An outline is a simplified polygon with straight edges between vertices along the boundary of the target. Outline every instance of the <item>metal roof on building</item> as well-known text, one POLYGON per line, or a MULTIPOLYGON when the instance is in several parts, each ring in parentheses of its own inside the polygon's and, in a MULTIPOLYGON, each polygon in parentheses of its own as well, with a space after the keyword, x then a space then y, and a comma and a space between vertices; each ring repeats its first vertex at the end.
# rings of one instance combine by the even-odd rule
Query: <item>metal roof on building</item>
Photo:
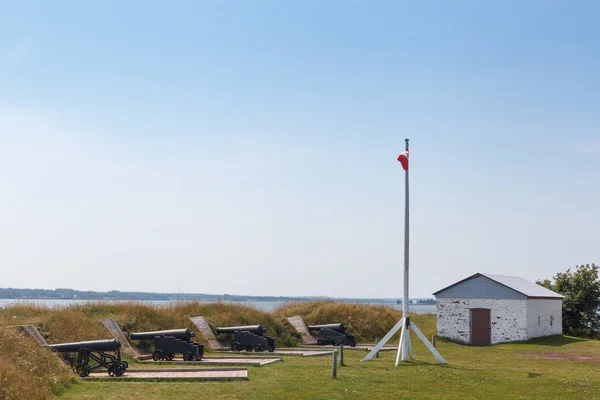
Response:
POLYGON ((529 298, 563 298, 565 297, 555 292, 523 278, 515 276, 511 276, 482 273, 477 273, 467 278, 455 283, 432 294, 436 295, 450 288, 475 278, 482 276, 528 297, 529 298))

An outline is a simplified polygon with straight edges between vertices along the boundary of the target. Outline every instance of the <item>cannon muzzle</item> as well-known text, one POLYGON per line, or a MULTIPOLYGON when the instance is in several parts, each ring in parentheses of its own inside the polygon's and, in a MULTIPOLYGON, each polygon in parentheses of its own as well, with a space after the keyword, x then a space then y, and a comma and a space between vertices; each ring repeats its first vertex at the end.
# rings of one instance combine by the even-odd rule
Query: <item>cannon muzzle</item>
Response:
POLYGON ((261 325, 251 325, 249 326, 245 326, 223 327, 218 327, 216 330, 217 334, 224 334, 240 332, 244 331, 252 333, 260 336, 264 336, 265 330, 261 325))
POLYGON ((308 329, 312 331, 319 331, 325 329, 333 330, 340 333, 346 333, 347 327, 344 323, 332 323, 332 324, 310 325, 308 325, 308 329))
POLYGON ((153 340, 157 337, 161 337, 170 336, 179 339, 188 341, 196 335, 187 328, 185 329, 180 329, 159 331, 143 332, 133 333, 135 332, 130 333, 130 340, 153 340))
POLYGON ((107 351, 115 351, 121 347, 121 343, 115 339, 110 340, 101 340, 91 341, 77 342, 57 344, 47 345, 55 352, 78 352, 83 349, 102 352, 107 351))

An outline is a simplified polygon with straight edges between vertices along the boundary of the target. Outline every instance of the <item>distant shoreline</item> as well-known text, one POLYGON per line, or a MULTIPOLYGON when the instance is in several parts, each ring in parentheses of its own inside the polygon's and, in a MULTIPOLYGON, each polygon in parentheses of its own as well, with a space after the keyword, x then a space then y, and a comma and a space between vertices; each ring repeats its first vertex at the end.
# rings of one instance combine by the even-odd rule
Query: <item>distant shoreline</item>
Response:
MULTIPOLYGON (((192 302, 208 303, 219 302, 245 304, 268 312, 272 312, 279 307, 295 300, 285 301, 266 301, 246 300, 242 301, 228 300, 138 300, 127 299, 125 300, 105 299, 43 299, 21 298, 19 299, 0 299, 0 309, 5 309, 12 306, 37 306, 50 309, 90 304, 97 303, 116 303, 137 302, 159 307, 163 307, 192 302)), ((417 304, 411 303, 409 306, 409 312, 420 314, 436 313, 436 304, 417 304)), ((395 302, 382 302, 374 303, 359 301, 343 301, 347 303, 357 303, 367 305, 388 307, 392 309, 401 310, 403 305, 395 302)), ((315 301, 305 299, 301 301, 315 301)))
MULTIPOLYGON (((104 301, 206 301, 261 302, 280 302, 326 300, 330 301, 360 303, 379 304, 401 303, 400 299, 388 298, 341 298, 318 296, 297 297, 293 296, 253 296, 225 294, 221 295, 197 293, 166 293, 110 291, 106 292, 82 291, 71 289, 24 289, 0 288, 0 300, 18 300, 22 301, 33 300, 71 300, 104 301)), ((435 298, 410 298, 411 304, 435 304, 435 298)))

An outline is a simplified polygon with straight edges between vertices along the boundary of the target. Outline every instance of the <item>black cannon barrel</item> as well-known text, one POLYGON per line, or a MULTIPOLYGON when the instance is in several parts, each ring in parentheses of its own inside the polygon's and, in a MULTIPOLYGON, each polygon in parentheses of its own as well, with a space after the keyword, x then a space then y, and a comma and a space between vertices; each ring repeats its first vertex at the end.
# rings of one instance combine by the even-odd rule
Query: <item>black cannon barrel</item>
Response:
POLYGON ((217 334, 224 334, 245 331, 261 336, 263 336, 266 330, 260 325, 249 325, 248 326, 244 326, 222 327, 218 327, 216 330, 217 334))
POLYGON ((114 351, 121 347, 121 343, 115 339, 110 340, 101 340, 78 342, 67 343, 48 345, 54 352, 77 352, 83 348, 96 351, 114 351))
POLYGON ((324 329, 328 329, 336 331, 340 333, 345 333, 347 328, 347 326, 343 323, 333 323, 329 324, 313 325, 308 325, 308 329, 310 330, 317 331, 324 329))
POLYGON ((135 332, 130 333, 130 340, 154 340, 158 336, 170 336, 179 339, 188 341, 196 335, 187 328, 185 329, 179 329, 159 331, 143 332, 133 333, 135 332))

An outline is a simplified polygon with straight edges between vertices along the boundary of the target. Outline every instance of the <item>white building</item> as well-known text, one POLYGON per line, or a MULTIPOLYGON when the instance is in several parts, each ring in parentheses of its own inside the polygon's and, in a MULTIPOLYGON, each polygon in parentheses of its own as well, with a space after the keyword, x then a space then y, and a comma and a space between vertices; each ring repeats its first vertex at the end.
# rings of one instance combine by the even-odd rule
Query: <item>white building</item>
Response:
POLYGON ((518 277, 478 273, 434 293, 437 301, 437 333, 439 337, 471 345, 486 345, 504 342, 527 340, 536 337, 562 334, 562 302, 563 296, 525 279, 518 277))

